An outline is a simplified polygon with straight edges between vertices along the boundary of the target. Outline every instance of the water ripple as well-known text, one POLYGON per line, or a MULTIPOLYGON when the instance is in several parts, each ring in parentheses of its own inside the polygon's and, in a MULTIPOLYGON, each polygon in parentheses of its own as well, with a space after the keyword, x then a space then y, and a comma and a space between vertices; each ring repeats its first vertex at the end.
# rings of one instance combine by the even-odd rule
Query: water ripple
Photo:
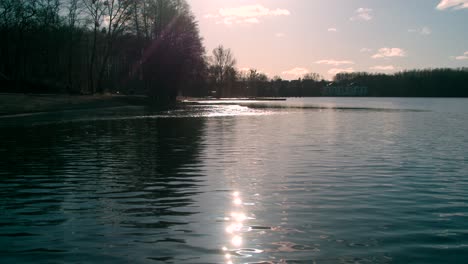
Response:
POLYGON ((466 173, 468 169, 468 118, 465 101, 452 101, 448 111, 419 100, 367 98, 358 105, 352 105, 353 99, 322 99, 328 102, 290 100, 284 108, 257 103, 222 105, 189 105, 169 111, 159 112, 140 108, 82 111, 0 118, 0 254, 4 263, 188 263, 192 264, 223 263, 241 264, 248 263, 463 263, 468 257, 468 181, 466 173))

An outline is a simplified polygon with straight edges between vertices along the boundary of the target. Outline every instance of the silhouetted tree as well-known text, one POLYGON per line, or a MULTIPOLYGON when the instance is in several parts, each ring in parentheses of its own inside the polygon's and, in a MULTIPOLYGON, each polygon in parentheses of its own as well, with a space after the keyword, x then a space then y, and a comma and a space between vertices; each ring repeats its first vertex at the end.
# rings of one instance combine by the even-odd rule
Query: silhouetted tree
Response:
MULTIPOLYGON (((0 72, 5 77, 0 87, 2 91, 31 92, 69 92, 102 93, 106 91, 146 92, 156 98, 163 100, 173 100, 180 91, 190 95, 192 88, 203 85, 206 72, 205 52, 199 35, 198 26, 187 3, 183 0, 0 0, 0 68, 0 72)), ((196 88, 198 95, 202 89, 196 88)))
POLYGON ((143 69, 143 78, 145 79, 150 95, 159 100, 174 100, 183 86, 195 85, 199 83, 205 72, 204 49, 199 35, 198 26, 184 1, 179 0, 177 1, 153 1, 153 5, 149 8, 162 8, 166 11, 161 12, 161 16, 156 16, 152 18, 153 22, 153 27, 148 44, 144 49, 143 58, 141 62, 143 69), (170 17, 166 17, 169 13, 170 17))
POLYGON ((96 72, 95 74, 97 68, 96 63, 97 50, 99 29, 104 21, 105 12, 105 8, 104 4, 107 3, 105 0, 83 0, 87 16, 92 26, 92 44, 89 62, 88 71, 88 83, 89 89, 92 93, 96 93, 96 72))
POLYGON ((247 79, 245 80, 247 84, 248 90, 248 96, 256 97, 257 96, 265 96, 268 94, 265 90, 267 87, 266 83, 268 82, 268 77, 263 73, 259 72, 255 69, 250 69, 247 74, 247 79))
POLYGON ((232 85, 233 81, 235 81, 237 73, 235 69, 236 61, 230 49, 226 49, 221 45, 220 45, 212 51, 212 55, 209 59, 210 63, 209 70, 210 76, 213 81, 215 85, 217 97, 221 97, 228 93, 227 91, 232 85))
POLYGON ((303 76, 302 80, 309 80, 318 82, 324 79, 320 74, 316 73, 308 73, 303 76))
POLYGON ((282 81, 282 79, 279 75, 275 75, 272 79, 273 83, 274 82, 282 81))

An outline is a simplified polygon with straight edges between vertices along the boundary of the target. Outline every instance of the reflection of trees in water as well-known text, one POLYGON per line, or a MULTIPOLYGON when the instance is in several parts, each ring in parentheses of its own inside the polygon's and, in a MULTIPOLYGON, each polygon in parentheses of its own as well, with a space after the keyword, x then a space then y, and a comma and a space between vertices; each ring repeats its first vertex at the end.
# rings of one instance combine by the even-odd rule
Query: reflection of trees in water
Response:
POLYGON ((77 150, 81 155, 82 159, 74 160, 76 168, 83 168, 91 173, 93 182, 98 186, 96 195, 102 205, 103 212, 115 222, 119 222, 129 227, 154 228, 164 228, 179 222, 164 216, 179 216, 193 213, 189 212, 174 211, 178 207, 187 207, 193 202, 191 198, 196 192, 199 176, 197 168, 200 138, 203 128, 202 119, 168 119, 141 119, 98 122, 82 127, 75 127, 78 138, 74 142, 79 141, 77 150), (149 221, 144 217, 155 216, 149 221))
POLYGON ((200 142, 204 131, 204 119, 192 118, 138 119, 83 122, 42 126, 31 128, 5 128, 0 135, 2 146, 0 150, 0 184, 1 208, 6 211, 7 218, 0 217, 1 222, 8 222, 10 226, 0 225, 0 233, 4 233, 10 228, 41 236, 36 241, 42 245, 21 242, 21 236, 16 241, 18 251, 33 248, 79 247, 81 242, 75 237, 66 237, 64 233, 75 232, 86 238, 88 246, 112 243, 116 232, 130 244, 138 237, 154 235, 153 239, 166 241, 170 234, 172 225, 186 225, 188 216, 198 213, 191 206, 201 180, 199 169, 200 142), (134 228, 144 228, 145 232, 137 233, 134 228), (29 223, 27 228, 21 225, 26 221, 29 223), (33 208, 43 208, 32 213, 33 208), (61 243, 49 243, 52 239, 61 243), (64 232, 56 232, 63 228, 64 232), (31 211, 32 215, 24 214, 31 211))
MULTIPOLYGON (((104 155, 104 159, 108 159, 111 166, 101 168, 112 171, 113 176, 120 182, 118 190, 109 190, 109 193, 134 193, 138 200, 134 202, 124 202, 133 205, 123 211, 134 217, 141 217, 154 216, 160 218, 164 216, 182 216, 193 213, 189 212, 174 211, 178 207, 186 207, 193 203, 191 196, 196 194, 200 175, 197 168, 199 161, 200 141, 203 129, 202 119, 183 118, 175 119, 132 120, 125 122, 111 122, 106 129, 110 133, 109 137, 115 141, 111 144, 104 144, 98 155, 104 155), (108 145, 112 149, 107 149, 108 145)), ((172 222, 162 220, 152 224, 139 222, 135 219, 124 222, 129 226, 146 228, 170 226, 172 222)))
MULTIPOLYGON (((61 200, 57 193, 59 188, 56 184, 63 183, 59 175, 65 164, 64 158, 57 153, 59 148, 55 144, 64 139, 64 135, 59 133, 54 133, 56 127, 52 126, 48 128, 42 127, 18 128, 1 128, 0 137, 0 207, 9 220, 15 220, 11 218, 14 214, 15 210, 21 210, 20 214, 25 216, 30 215, 36 215, 58 210, 61 200), (28 209, 28 206, 34 206, 34 208, 28 209), (34 205, 40 202, 40 206, 34 205)), ((47 218, 43 224, 46 225, 49 221, 54 224, 60 223, 47 218)), ((32 219, 25 218, 25 222, 33 223, 32 219)))

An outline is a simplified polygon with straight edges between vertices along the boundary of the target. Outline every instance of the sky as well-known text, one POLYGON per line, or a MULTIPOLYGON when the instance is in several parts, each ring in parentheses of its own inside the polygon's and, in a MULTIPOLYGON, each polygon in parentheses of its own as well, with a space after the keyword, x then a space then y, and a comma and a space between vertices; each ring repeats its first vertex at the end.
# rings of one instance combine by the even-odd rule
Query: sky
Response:
POLYGON ((296 79, 309 72, 317 72, 329 80, 337 73, 361 71, 391 73, 408 69, 414 69, 448 67, 468 67, 468 0, 188 0, 197 19, 208 55, 220 44, 231 49, 237 60, 237 68, 242 69, 253 68, 266 74, 270 77, 277 75, 285 79, 296 79))

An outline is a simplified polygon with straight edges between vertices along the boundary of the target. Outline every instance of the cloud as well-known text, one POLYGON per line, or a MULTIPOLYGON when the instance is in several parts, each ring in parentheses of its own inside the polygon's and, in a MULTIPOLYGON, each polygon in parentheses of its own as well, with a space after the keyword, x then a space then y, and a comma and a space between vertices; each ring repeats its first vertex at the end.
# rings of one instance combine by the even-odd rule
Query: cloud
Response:
POLYGON ((352 21, 369 21, 373 19, 373 13, 372 15, 373 10, 369 8, 360 8, 355 11, 355 16, 354 16, 349 19, 352 21))
POLYGON ((420 32, 420 34, 425 35, 430 35, 432 33, 431 29, 427 27, 423 27, 420 32))
POLYGON ((464 53, 464 54, 460 56, 456 56, 455 59, 458 60, 468 60, 468 51, 464 53))
POLYGON ((367 48, 364 48, 360 49, 361 54, 362 53, 365 53, 372 52, 372 49, 367 48))
POLYGON ((339 73, 350 73, 354 72, 354 69, 351 67, 347 68, 333 68, 328 71, 329 74, 331 75, 335 75, 339 73))
POLYGON ((444 10, 452 8, 457 10, 460 9, 468 8, 468 0, 441 0, 441 1, 437 6, 436 8, 439 10, 444 10))
POLYGON ((375 59, 380 58, 399 57, 405 57, 407 56, 406 52, 402 49, 398 48, 382 48, 377 51, 379 52, 375 54, 371 57, 375 59))
POLYGON ((314 63, 319 64, 334 65, 335 66, 351 64, 356 64, 352 61, 346 60, 340 60, 342 61, 336 60, 319 60, 314 63))
POLYGON ((290 14, 289 10, 279 8, 275 9, 270 9, 263 6, 263 5, 258 4, 256 5, 246 5, 237 7, 227 8, 222 8, 218 10, 218 14, 208 14, 203 17, 210 19, 222 19, 217 21, 218 24, 224 24, 228 25, 246 23, 251 23, 253 24, 260 23, 262 17, 285 16, 289 16, 290 14))
POLYGON ((249 19, 245 19, 244 22, 249 23, 253 23, 257 24, 255 23, 260 23, 259 19, 257 18, 247 18, 249 19))
POLYGON ((309 71, 309 70, 305 68, 297 67, 283 72, 281 73, 283 74, 296 77, 300 77, 310 72, 309 71))
POLYGON ((391 71, 396 70, 396 66, 395 68, 393 65, 389 65, 385 66, 376 66, 370 67, 371 70, 378 71, 391 71))
POLYGON ((339 31, 335 28, 328 28, 327 31, 330 32, 336 32, 339 31))
POLYGON ((275 36, 279 38, 285 37, 285 34, 280 32, 278 33, 276 33, 275 36))
POLYGON ((208 14, 204 15, 204 18, 210 19, 211 18, 219 18, 219 15, 211 14, 208 14))
POLYGON ((417 33, 423 35, 430 35, 432 33, 431 29, 427 27, 424 27, 420 29, 409 29, 408 32, 411 33, 417 33))

